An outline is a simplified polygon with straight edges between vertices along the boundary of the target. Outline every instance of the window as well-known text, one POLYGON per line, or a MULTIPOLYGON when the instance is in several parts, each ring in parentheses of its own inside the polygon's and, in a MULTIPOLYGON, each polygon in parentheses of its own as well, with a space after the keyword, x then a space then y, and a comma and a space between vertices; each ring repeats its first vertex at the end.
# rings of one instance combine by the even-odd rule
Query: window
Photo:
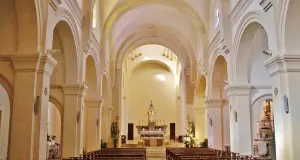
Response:
POLYGON ((215 16, 216 20, 215 23, 215 27, 216 29, 219 25, 220 21, 220 10, 218 9, 216 9, 215 16))

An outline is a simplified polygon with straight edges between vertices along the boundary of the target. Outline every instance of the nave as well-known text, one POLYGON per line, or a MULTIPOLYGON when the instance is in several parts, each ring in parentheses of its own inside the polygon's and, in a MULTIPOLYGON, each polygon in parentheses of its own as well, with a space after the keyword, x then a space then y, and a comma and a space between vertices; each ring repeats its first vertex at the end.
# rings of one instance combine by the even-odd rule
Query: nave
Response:
POLYGON ((128 154, 133 156, 142 150, 142 158, 154 158, 152 152, 167 158, 174 155, 174 159, 187 159, 202 156, 225 157, 230 149, 230 156, 248 156, 265 158, 273 160, 300 160, 299 98, 300 62, 300 0, 295 0, 0 0, 0 160, 60 160, 70 157, 110 154, 128 154))

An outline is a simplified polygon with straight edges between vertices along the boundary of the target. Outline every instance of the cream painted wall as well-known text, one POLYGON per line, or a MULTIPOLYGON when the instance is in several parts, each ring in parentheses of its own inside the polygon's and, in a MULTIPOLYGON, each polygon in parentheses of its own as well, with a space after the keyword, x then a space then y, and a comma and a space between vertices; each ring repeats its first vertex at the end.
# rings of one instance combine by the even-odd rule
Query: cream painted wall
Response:
POLYGON ((56 137, 56 143, 62 143, 60 142, 61 138, 61 120, 60 113, 56 106, 53 103, 49 102, 48 113, 48 135, 55 135, 56 137))
MULTIPOLYGON (((139 124, 139 120, 147 121, 147 113, 149 105, 150 100, 152 100, 156 111, 156 120, 165 120, 166 124, 172 123, 176 123, 176 116, 176 89, 174 86, 174 77, 171 72, 167 70, 164 66, 158 64, 152 63, 146 63, 136 68, 131 77, 129 83, 128 108, 128 123, 134 123, 134 130, 135 128, 134 136, 135 140, 138 140, 139 135, 138 135, 135 127, 139 124), (159 80, 155 75, 162 74, 166 77, 166 81, 159 80)), ((169 126, 167 129, 167 133, 169 136, 169 126)))

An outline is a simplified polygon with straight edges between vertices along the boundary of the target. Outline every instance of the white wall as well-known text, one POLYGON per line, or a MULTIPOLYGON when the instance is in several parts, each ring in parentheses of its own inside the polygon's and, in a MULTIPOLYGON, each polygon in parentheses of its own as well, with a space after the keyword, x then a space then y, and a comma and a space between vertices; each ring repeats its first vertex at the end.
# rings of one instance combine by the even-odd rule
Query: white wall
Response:
POLYGON ((60 113, 56 106, 53 103, 49 102, 48 113, 48 135, 54 136, 52 135, 56 136, 56 140, 55 138, 56 143, 60 143, 61 137, 61 120, 60 113))
POLYGON ((0 109, 2 113, 1 114, 1 120, 0 137, 0 160, 5 159, 6 159, 7 155, 8 143, 9 131, 9 127, 10 109, 10 103, 8 95, 4 88, 0 84, 0 109))
MULTIPOLYGON (((165 67, 161 65, 154 63, 147 63, 137 67, 135 71, 133 72, 129 82, 128 107, 128 123, 134 123, 134 130, 135 128, 134 136, 135 140, 138 140, 139 135, 138 135, 135 127, 139 122, 141 120, 148 121, 147 113, 150 101, 152 100, 156 111, 156 120, 165 120, 166 124, 172 123, 176 123, 176 90, 175 86, 174 77, 172 73, 165 67), (155 76, 159 74, 165 76, 166 80, 165 82, 160 80, 155 76)), ((167 134, 169 134, 169 128, 167 128, 167 134)))

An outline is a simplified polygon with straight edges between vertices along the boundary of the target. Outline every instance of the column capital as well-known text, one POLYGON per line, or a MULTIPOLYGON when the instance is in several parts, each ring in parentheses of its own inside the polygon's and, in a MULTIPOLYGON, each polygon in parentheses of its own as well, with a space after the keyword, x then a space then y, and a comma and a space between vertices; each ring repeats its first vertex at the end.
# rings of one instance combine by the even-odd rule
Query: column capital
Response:
POLYGON ((224 102, 224 99, 216 98, 212 99, 207 99, 205 100, 206 108, 219 107, 221 107, 223 102, 224 102))
POLYGON ((87 85, 84 83, 80 84, 63 84, 62 87, 64 95, 74 95, 85 96, 86 92, 88 89, 87 85))
POLYGON ((228 98, 229 97, 234 96, 248 96, 250 94, 250 90, 254 87, 252 85, 246 84, 234 84, 230 85, 225 86, 225 88, 224 88, 227 93, 228 98))
POLYGON ((277 55, 277 54, 269 59, 265 62, 265 66, 268 70, 270 74, 271 77, 274 77, 275 75, 287 72, 300 72, 300 55, 289 54, 287 53, 284 55, 277 55))
POLYGON ((48 74, 50 76, 51 76, 54 69, 57 63, 57 61, 50 55, 52 54, 48 54, 44 55, 40 57, 39 68, 39 72, 44 72, 48 74))
POLYGON ((102 97, 101 98, 92 100, 85 100, 85 103, 88 108, 100 108, 101 110, 104 101, 102 97))
POLYGON ((16 71, 29 72, 36 72, 38 68, 38 64, 40 56, 40 54, 36 53, 37 54, 23 55, 16 55, 10 56, 11 59, 13 63, 14 67, 14 68, 16 71))

